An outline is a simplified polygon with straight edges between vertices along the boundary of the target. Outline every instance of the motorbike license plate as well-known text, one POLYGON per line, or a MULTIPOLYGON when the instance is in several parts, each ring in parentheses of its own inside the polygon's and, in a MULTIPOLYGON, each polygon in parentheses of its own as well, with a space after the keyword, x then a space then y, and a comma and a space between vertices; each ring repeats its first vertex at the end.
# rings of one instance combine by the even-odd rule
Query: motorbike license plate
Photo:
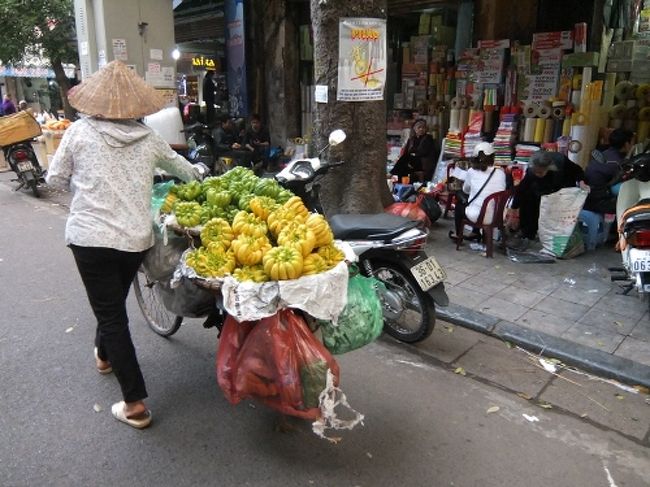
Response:
POLYGON ((443 268, 442 268, 434 257, 430 257, 410 268, 412 274, 424 292, 446 279, 447 275, 443 268))
POLYGON ((630 253, 630 267, 633 272, 650 272, 650 251, 644 250, 633 249, 630 253))
POLYGON ((17 163, 18 170, 21 172, 25 172, 32 171, 33 169, 32 163, 29 161, 22 161, 17 163))

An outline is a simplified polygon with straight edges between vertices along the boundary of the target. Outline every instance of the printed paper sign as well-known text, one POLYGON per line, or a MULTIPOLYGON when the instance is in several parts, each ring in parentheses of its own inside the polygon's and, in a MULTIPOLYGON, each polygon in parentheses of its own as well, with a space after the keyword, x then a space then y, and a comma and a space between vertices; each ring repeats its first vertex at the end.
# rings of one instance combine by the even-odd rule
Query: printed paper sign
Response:
POLYGON ((127 46, 126 39, 112 39, 113 55, 114 59, 122 61, 126 61, 128 59, 127 50, 127 46))
POLYGON ((316 85, 315 88, 315 101, 318 103, 328 103, 328 86, 326 85, 316 85))
POLYGON ((161 65, 157 63, 149 63, 148 66, 148 72, 151 74, 161 74, 161 65))
POLYGON ((337 101, 363 101, 382 100, 386 78, 386 20, 373 18, 342 18, 339 22, 339 55, 337 101))
POLYGON ((163 60, 163 50, 161 49, 150 49, 150 59, 155 60, 163 60))

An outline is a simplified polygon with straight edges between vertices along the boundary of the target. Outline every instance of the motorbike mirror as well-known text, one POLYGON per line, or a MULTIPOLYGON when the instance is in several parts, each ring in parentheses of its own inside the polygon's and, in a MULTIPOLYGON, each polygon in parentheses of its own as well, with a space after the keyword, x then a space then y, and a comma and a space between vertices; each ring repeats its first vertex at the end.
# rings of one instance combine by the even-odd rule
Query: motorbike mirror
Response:
POLYGON ((602 152, 598 150, 593 150, 591 153, 591 157, 596 161, 603 164, 607 162, 606 158, 602 152))
POLYGON ((335 146, 343 142, 346 138, 346 134, 343 130, 339 129, 338 129, 336 130, 335 130, 330 133, 328 141, 330 146, 335 146))

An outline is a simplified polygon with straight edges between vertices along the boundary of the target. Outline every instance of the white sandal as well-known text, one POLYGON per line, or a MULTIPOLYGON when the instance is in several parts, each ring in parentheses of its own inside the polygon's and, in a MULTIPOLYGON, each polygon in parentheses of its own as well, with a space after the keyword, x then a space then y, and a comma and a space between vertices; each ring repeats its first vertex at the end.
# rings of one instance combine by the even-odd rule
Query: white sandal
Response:
POLYGON ((137 429, 143 429, 149 426, 152 420, 152 415, 150 410, 147 410, 137 417, 131 418, 127 417, 125 411, 126 405, 124 401, 121 401, 112 405, 111 410, 112 414, 116 419, 137 429))

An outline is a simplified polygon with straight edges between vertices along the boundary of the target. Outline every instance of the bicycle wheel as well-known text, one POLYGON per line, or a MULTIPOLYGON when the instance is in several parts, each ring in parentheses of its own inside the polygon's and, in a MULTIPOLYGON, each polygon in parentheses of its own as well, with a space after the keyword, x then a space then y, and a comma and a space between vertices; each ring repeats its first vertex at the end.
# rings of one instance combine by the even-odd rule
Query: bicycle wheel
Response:
POLYGON ((150 280, 141 269, 136 275, 133 283, 136 299, 148 325, 157 334, 164 337, 168 337, 177 332, 183 321, 183 317, 170 312, 165 308, 160 291, 159 282, 150 280))

